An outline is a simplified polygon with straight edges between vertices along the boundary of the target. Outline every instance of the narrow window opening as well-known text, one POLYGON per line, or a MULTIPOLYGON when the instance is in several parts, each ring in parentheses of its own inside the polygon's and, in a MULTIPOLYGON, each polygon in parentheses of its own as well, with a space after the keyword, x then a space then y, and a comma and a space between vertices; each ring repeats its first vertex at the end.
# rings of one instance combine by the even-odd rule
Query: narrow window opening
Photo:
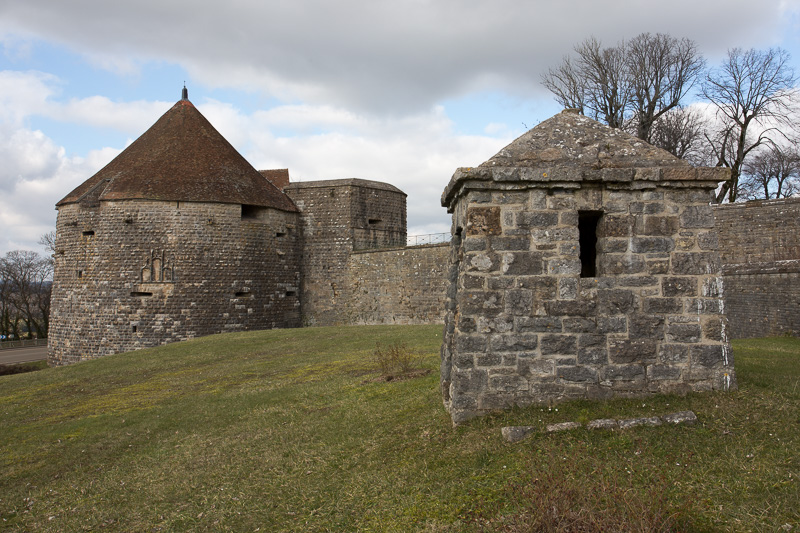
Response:
POLYGON ((239 291, 235 292, 235 297, 244 297, 249 295, 249 291, 239 291))
POLYGON ((277 231, 279 232, 276 232, 276 237, 284 237, 286 234, 286 232, 281 231, 277 231))
POLYGON ((86 230, 88 231, 84 231, 81 233, 85 236, 91 236, 95 235, 95 234, 94 230, 86 230))
POLYGON ((581 269, 580 277, 585 278, 592 278, 597 276, 597 232, 598 224, 602 216, 602 212, 596 211, 579 211, 579 238, 581 269))
POLYGON ((77 278, 81 279, 83 275, 83 271, 81 270, 77 270, 76 272, 77 278))
POLYGON ((134 325, 132 327, 132 332, 135 333, 137 332, 137 327, 138 326, 134 325))
POLYGON ((383 221, 380 219, 375 218, 377 219, 368 219, 368 224, 371 225, 377 225, 381 223, 383 221))
POLYGON ((290 297, 292 297, 296 295, 296 292, 294 291, 286 291, 285 296, 290 297))
POLYGON ((129 294, 134 297, 147 297, 152 296, 152 292, 137 291, 133 291, 129 294))

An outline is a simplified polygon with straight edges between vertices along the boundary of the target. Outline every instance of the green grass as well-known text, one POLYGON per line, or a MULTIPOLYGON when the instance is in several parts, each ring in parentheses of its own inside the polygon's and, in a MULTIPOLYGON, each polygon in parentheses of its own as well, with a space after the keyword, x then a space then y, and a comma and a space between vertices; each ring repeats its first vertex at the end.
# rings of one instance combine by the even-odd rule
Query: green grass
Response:
POLYGON ((738 341, 734 345, 739 391, 641 400, 586 401, 509 411, 453 428, 438 393, 438 355, 442 326, 373 326, 262 331, 214 336, 65 367, 0 377, 0 531, 186 531, 599 531, 603 530, 776 531, 786 523, 800 529, 800 340, 789 338, 738 341), (518 445, 503 442, 499 429, 506 425, 540 425, 571 420, 663 414, 693 409, 701 421, 695 426, 640 428, 618 432, 580 430, 558 434, 537 433, 518 445), (377 343, 386 346, 398 343, 419 354, 427 376, 382 381, 372 353, 377 343))

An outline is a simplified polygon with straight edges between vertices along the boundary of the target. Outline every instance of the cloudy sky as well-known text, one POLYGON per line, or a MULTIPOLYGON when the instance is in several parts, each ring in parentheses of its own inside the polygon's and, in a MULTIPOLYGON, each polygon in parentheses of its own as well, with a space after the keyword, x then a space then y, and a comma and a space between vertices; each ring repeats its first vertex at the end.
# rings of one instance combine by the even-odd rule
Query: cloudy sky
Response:
POLYGON ((55 226, 55 203, 118 154, 179 99, 184 80, 193 103, 256 168, 289 168, 292 181, 347 178, 373 179, 392 183, 408 193, 409 234, 449 232, 449 218, 438 199, 456 167, 479 165, 524 131, 560 110, 540 84, 540 75, 571 51, 575 44, 592 35, 609 45, 646 31, 694 39, 711 66, 718 63, 729 47, 783 47, 791 52, 795 68, 800 71, 800 0, 673 0, 665 3, 640 0, 394 0, 229 0, 225 2, 174 0, 0 0, 0 254, 16 249, 41 250, 36 241, 55 226))

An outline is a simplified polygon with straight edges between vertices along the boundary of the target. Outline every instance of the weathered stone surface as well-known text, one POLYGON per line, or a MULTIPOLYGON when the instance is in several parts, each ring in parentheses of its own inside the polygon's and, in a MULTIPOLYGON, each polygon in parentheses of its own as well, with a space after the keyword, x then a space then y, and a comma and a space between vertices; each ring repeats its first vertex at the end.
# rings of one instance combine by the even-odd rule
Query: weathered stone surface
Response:
POLYGON ((649 417, 645 418, 639 418, 620 420, 618 422, 619 429, 628 429, 643 425, 652 426, 658 426, 662 425, 662 420, 658 417, 649 417))
POLYGON ((537 428, 533 426, 507 426, 501 428, 502 437, 508 442, 515 443, 522 441, 529 435, 537 430, 537 428))
POLYGON ((611 430, 618 429, 619 425, 616 419, 595 419, 587 423, 587 429, 602 429, 611 430))
MULTIPOLYGON (((479 167, 458 169, 443 195, 443 202, 454 215, 453 227, 465 227, 470 210, 498 208, 502 210, 500 232, 485 250, 465 253, 454 245, 451 255, 462 275, 479 276, 461 284, 471 288, 456 296, 457 305, 448 307, 447 320, 473 320, 478 333, 491 334, 490 321, 514 324, 510 335, 492 337, 483 361, 491 374, 491 387, 471 390, 477 409, 579 398, 602 398, 716 388, 726 382, 723 370, 728 370, 728 383, 734 383, 732 359, 726 359, 723 323, 718 320, 720 310, 719 257, 714 245, 714 226, 708 202, 714 183, 708 179, 725 173, 700 171, 629 137, 623 149, 620 134, 579 116, 563 113, 533 129, 479 167), (493 201, 474 206, 470 203, 471 188, 493 190, 493 201), (511 187, 530 190, 527 199, 501 193, 511 187), (515 335, 531 335, 521 346, 514 340, 515 335), (479 265, 472 253, 484 254, 479 265), (589 144, 599 151, 586 154, 589 144)), ((444 347, 458 347, 457 333, 444 338, 444 347)), ((453 357, 453 348, 443 351, 443 369, 453 357)), ((445 397, 452 414, 459 410, 445 397)))
POLYGON ((698 420, 696 414, 692 411, 684 411, 665 415, 661 417, 662 421, 667 424, 682 424, 691 425, 695 424, 698 420))
POLYGON ((546 431, 550 433, 557 432, 566 431, 580 428, 581 424, 577 422, 565 422, 561 423, 549 424, 546 427, 546 431))

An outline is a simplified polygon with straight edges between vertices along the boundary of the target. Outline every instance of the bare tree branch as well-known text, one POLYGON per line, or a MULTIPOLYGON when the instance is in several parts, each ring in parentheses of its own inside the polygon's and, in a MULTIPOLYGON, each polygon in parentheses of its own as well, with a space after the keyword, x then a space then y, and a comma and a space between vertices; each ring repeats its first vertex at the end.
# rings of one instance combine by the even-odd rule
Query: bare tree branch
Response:
POLYGON ((727 162, 732 171, 730 180, 716 197, 719 203, 727 197, 732 202, 738 198, 739 180, 747 155, 762 144, 774 143, 777 137, 785 136, 783 129, 792 127, 789 116, 796 104, 793 92, 797 79, 789 61, 789 54, 780 48, 763 51, 752 49, 746 51, 736 48, 729 51, 726 59, 718 69, 708 73, 701 89, 701 95, 715 106, 717 118, 722 124, 721 130, 726 134, 717 137, 717 143, 724 139, 724 144, 715 144, 710 136, 715 153, 725 153, 727 162), (750 127, 764 128, 753 141, 749 135, 750 127))

